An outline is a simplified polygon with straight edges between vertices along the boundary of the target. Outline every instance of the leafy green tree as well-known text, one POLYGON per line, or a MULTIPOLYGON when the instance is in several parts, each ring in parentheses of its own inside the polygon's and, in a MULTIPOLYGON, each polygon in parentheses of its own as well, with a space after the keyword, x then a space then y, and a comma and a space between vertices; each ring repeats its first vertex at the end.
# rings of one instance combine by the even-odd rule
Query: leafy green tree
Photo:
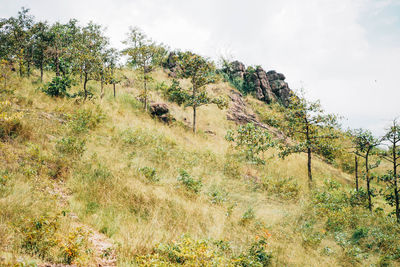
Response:
POLYGON ((51 65, 56 73, 56 76, 60 76, 62 72, 64 76, 69 74, 74 71, 79 71, 82 69, 80 64, 82 63, 79 59, 80 52, 79 47, 80 41, 82 41, 82 30, 77 24, 77 20, 72 19, 66 24, 62 24, 58 22, 52 25, 49 30, 49 44, 46 50, 46 56, 48 56, 51 62, 51 65))
POLYGON ((191 94, 187 94, 185 101, 185 106, 191 106, 193 109, 193 132, 196 133, 196 112, 198 107, 209 104, 214 103, 220 108, 226 107, 227 103, 223 98, 211 98, 204 89, 205 85, 215 82, 215 68, 214 64, 205 58, 191 52, 187 51, 178 53, 177 57, 177 61, 179 66, 178 71, 178 77, 182 78, 186 78, 190 79, 192 86, 191 90, 191 94))
POLYGON ((313 102, 309 102, 303 97, 292 97, 290 104, 285 111, 284 118, 287 124, 284 128, 285 134, 295 140, 281 144, 280 149, 280 157, 284 158, 293 153, 307 153, 307 165, 309 182, 312 183, 312 154, 322 152, 326 153, 330 151, 332 152, 337 148, 331 140, 338 138, 335 130, 338 125, 337 121, 338 119, 336 115, 330 114, 326 114, 322 108, 319 101, 313 102))
POLYGON ((358 129, 353 132, 354 137, 353 141, 355 146, 355 152, 357 156, 363 158, 365 161, 365 173, 364 173, 367 185, 368 205, 369 210, 372 211, 372 199, 373 193, 371 187, 371 182, 372 178, 370 174, 370 170, 375 168, 379 166, 380 160, 376 161, 374 164, 370 164, 370 156, 375 154, 374 148, 376 148, 380 143, 380 141, 372 135, 372 133, 368 130, 358 129))
POLYGON ((258 163, 265 164, 265 162, 259 155, 263 153, 275 145, 270 135, 267 131, 256 126, 252 123, 247 123, 249 124, 239 126, 236 131, 229 130, 224 138, 228 141, 236 143, 236 148, 244 152, 247 160, 258 163))
POLYGON ((123 50, 123 54, 129 56, 129 63, 134 67, 140 70, 142 76, 143 84, 143 90, 142 94, 144 101, 144 109, 147 110, 148 102, 148 84, 151 78, 151 73, 155 67, 161 64, 164 58, 166 53, 166 49, 161 45, 157 44, 146 36, 139 28, 131 28, 129 33, 127 35, 127 39, 123 43, 129 47, 123 50))
POLYGON ((113 87, 113 93, 114 99, 116 96, 116 84, 118 84, 121 80, 118 76, 116 72, 117 65, 119 58, 119 53, 116 49, 112 48, 109 49, 104 52, 103 57, 103 73, 105 84, 111 84, 113 87))
POLYGON ((33 39, 33 62, 38 69, 39 67, 40 73, 40 79, 42 83, 43 81, 43 73, 46 62, 47 57, 46 55, 46 51, 50 43, 51 36, 49 30, 50 28, 47 22, 39 22, 34 24, 32 29, 33 39))
POLYGON ((395 211, 397 222, 400 222, 399 194, 399 189, 398 187, 400 176, 397 169, 400 165, 400 126, 395 118, 391 127, 390 126, 383 138, 383 141, 387 143, 389 150, 381 154, 383 158, 388 161, 392 164, 392 169, 385 175, 380 179, 388 184, 388 189, 392 190, 386 197, 390 205, 395 206, 395 211))
POLYGON ((18 13, 18 17, 11 17, 7 19, 1 19, 0 24, 1 27, 0 32, 2 42, 1 47, 1 58, 10 60, 18 62, 19 67, 19 73, 22 78, 25 71, 25 65, 27 61, 29 66, 31 59, 30 49, 31 39, 31 30, 33 23, 34 18, 29 13, 29 9, 22 7, 18 13))
POLYGON ((90 22, 87 26, 83 27, 78 39, 75 43, 77 53, 76 55, 76 65, 81 73, 83 74, 83 81, 84 99, 86 100, 88 95, 87 86, 87 82, 90 80, 96 80, 99 75, 103 69, 103 55, 109 43, 107 38, 103 35, 103 31, 100 25, 90 22))

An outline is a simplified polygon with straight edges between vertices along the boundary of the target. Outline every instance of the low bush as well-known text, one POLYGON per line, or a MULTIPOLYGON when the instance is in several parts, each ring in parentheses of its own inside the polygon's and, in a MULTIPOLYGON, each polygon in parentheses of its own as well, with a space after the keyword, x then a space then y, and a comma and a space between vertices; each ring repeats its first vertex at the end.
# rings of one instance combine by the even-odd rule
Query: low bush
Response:
POLYGON ((14 138, 19 135, 22 129, 22 123, 21 121, 22 117, 22 113, 18 112, 13 112, 11 109, 11 102, 7 101, 0 101, 0 140, 4 140, 8 138, 14 138))
POLYGON ((56 150, 63 155, 74 156, 80 157, 83 153, 85 150, 85 140, 82 139, 74 136, 69 136, 61 138, 57 141, 56 146, 56 150))
POLYGON ((252 209, 251 207, 247 209, 242 216, 240 222, 243 226, 244 225, 255 219, 255 213, 253 209, 253 207, 252 209))
POLYGON ((57 77, 53 77, 51 82, 47 83, 41 90, 46 94, 53 97, 71 97, 71 96, 68 92, 72 85, 73 81, 70 77, 66 76, 55 76, 57 77))
POLYGON ((203 185, 201 179, 195 179, 190 176, 191 175, 184 170, 182 169, 180 170, 179 171, 179 175, 177 179, 180 183, 184 185, 187 190, 195 193, 199 193, 203 185))
POLYGON ((146 167, 139 168, 139 172, 143 174, 143 175, 148 181, 153 182, 158 182, 160 180, 158 176, 157 177, 157 172, 155 168, 151 168, 146 166, 146 167))
POLYGON ((272 258, 272 253, 267 250, 268 244, 267 240, 270 236, 267 230, 264 234, 257 236, 255 241, 251 243, 247 250, 237 256, 233 254, 228 241, 204 239, 196 240, 187 235, 182 236, 179 241, 168 243, 161 243, 156 246, 151 254, 140 256, 136 256, 135 261, 137 265, 142 266, 230 266, 255 267, 270 266, 272 258))

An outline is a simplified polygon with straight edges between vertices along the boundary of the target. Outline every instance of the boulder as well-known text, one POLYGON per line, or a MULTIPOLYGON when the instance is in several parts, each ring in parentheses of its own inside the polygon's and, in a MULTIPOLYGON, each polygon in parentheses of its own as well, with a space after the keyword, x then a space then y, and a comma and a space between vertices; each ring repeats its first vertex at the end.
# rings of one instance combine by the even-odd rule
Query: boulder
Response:
POLYGON ((162 121, 167 123, 170 122, 171 122, 172 118, 170 115, 168 105, 164 103, 153 103, 151 104, 150 105, 150 111, 151 115, 158 118, 162 121))

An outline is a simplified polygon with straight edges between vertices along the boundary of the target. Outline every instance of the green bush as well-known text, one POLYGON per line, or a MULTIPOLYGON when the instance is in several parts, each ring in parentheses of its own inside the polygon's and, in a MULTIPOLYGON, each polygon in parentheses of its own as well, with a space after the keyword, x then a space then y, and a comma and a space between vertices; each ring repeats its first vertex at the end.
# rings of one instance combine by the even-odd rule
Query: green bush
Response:
POLYGON ((139 172, 143 174, 146 179, 152 182, 158 182, 160 180, 158 176, 157 177, 157 172, 155 168, 151 168, 146 166, 146 167, 139 168, 139 172))
POLYGON ((163 91, 163 93, 166 98, 171 102, 174 102, 178 104, 178 105, 182 105, 188 98, 187 92, 184 92, 186 91, 182 89, 178 81, 174 79, 171 86, 163 86, 164 93, 163 91))
POLYGON ((228 192, 219 189, 215 187, 213 187, 208 194, 210 201, 213 204, 221 204, 227 200, 228 192))
POLYGON ((73 134, 77 134, 86 133, 90 130, 95 128, 104 118, 104 114, 103 113, 98 106, 95 112, 94 112, 90 109, 80 109, 78 110, 72 115, 71 120, 68 125, 73 134))
POLYGON ((252 209, 251 207, 247 209, 244 213, 241 218, 240 223, 244 225, 253 220, 254 218, 255 220, 255 213, 253 209, 253 207, 252 209))
POLYGON ((35 255, 43 259, 47 259, 50 255, 50 251, 58 244, 55 235, 59 227, 58 217, 45 215, 37 218, 29 218, 25 220, 21 230, 23 237, 22 247, 26 252, 30 254, 35 255))
POLYGON ((190 176, 191 175, 184 170, 182 169, 180 170, 179 171, 179 175, 177 179, 180 183, 184 185, 186 189, 190 191, 195 193, 199 193, 203 185, 201 179, 195 179, 190 176))
POLYGON ((55 76, 57 77, 53 77, 52 81, 46 84, 44 88, 42 88, 42 91, 48 95, 54 97, 70 97, 72 96, 68 93, 68 89, 70 89, 72 85, 72 80, 70 77, 66 76, 60 77, 62 76, 55 76))
POLYGON ((85 150, 85 140, 79 138, 74 136, 66 136, 68 137, 64 137, 57 141, 56 146, 56 150, 62 154, 64 155, 75 156, 81 156, 85 150))

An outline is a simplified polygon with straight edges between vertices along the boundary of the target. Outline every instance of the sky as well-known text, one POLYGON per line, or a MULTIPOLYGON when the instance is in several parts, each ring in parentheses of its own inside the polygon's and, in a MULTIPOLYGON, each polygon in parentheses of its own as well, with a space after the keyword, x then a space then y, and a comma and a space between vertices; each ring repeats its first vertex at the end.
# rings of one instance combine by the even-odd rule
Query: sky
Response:
POLYGON ((370 129, 375 135, 381 135, 392 119, 400 116, 400 29, 400 0, 249 0, 245 1, 233 0, 81 0, 0 0, 0 18, 14 16, 22 6, 29 8, 37 20, 57 21, 66 22, 71 18, 76 18, 83 24, 92 21, 104 26, 113 46, 119 48, 123 48, 122 42, 130 26, 141 28, 149 37, 174 49, 190 50, 216 60, 222 56, 239 60, 248 65, 260 65, 266 70, 274 70, 284 73, 291 89, 296 90, 304 88, 307 98, 314 100, 319 99, 327 112, 339 114, 344 117, 341 124, 345 127, 370 129))

